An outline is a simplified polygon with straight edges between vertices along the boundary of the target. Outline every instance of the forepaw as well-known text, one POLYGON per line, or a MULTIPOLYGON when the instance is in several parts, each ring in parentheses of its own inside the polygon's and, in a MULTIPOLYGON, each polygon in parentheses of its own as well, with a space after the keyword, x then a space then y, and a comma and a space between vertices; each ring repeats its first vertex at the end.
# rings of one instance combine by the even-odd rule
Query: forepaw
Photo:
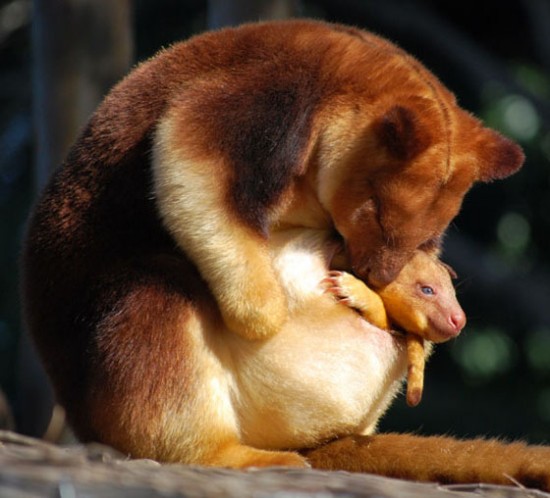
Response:
POLYGON ((361 309, 362 302, 356 296, 357 284, 357 279, 347 272, 339 271, 329 271, 327 278, 326 276, 321 282, 325 292, 334 296, 338 302, 351 308, 361 309))
POLYGON ((325 292, 333 295, 339 303, 343 304, 359 312, 361 316, 374 325, 380 328, 388 329, 388 320, 384 305, 379 295, 365 285, 366 284, 349 273, 340 271, 330 271, 327 276, 321 282, 325 292))
POLYGON ((255 289, 242 299, 227 303, 220 303, 220 307, 223 318, 226 325, 230 330, 247 339, 252 340, 264 340, 276 334, 281 329, 288 317, 288 309, 285 297, 282 293, 277 292, 277 289, 272 286, 258 289, 255 289))

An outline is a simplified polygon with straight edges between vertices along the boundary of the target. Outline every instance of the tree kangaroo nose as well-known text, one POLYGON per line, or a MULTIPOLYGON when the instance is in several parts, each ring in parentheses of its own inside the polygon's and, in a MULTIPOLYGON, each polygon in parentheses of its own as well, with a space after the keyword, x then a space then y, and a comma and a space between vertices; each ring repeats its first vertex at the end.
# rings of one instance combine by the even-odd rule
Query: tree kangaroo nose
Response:
POLYGON ((453 312, 449 317, 449 322, 452 328, 456 330, 457 334, 463 329, 466 323, 466 317, 463 311, 459 312, 453 312))

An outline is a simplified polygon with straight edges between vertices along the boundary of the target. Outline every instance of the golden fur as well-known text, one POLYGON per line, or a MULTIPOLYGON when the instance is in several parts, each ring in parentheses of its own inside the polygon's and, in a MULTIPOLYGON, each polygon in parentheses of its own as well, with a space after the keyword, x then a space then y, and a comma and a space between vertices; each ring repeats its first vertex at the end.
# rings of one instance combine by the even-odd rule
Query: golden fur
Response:
MULTIPOLYGON (((387 41, 358 29, 312 21, 258 23, 201 35, 167 49, 135 69, 105 98, 33 209, 24 245, 22 289, 26 324, 43 359, 59 400, 80 439, 111 444, 132 456, 179 462, 240 467, 254 465, 306 465, 305 455, 284 450, 315 446, 319 448, 306 456, 313 465, 385 472, 415 478, 415 472, 403 462, 401 472, 384 464, 401 445, 389 440, 385 456, 381 436, 370 435, 398 389, 406 366, 402 342, 334 301, 317 286, 327 272, 334 233, 344 242, 353 274, 378 288, 392 281, 417 249, 436 254, 441 237, 473 182, 503 178, 520 168, 524 156, 517 145, 487 128, 457 105, 451 93, 417 61, 387 41), (357 461, 348 457, 351 445, 358 443, 357 461), (334 437, 342 441, 319 446, 334 437)), ((414 441, 417 451, 423 445, 433 451, 433 443, 414 441)), ((458 481, 466 475, 448 474, 440 473, 458 481)), ((525 460, 535 450, 519 450, 525 460)))
POLYGON ((435 257, 423 251, 416 251, 392 283, 373 291, 366 284, 349 273, 340 271, 332 271, 326 280, 328 290, 339 298, 340 302, 359 311, 370 322, 383 329, 389 329, 391 325, 398 326, 403 330, 416 334, 432 342, 440 343, 456 337, 466 324, 466 317, 457 300, 452 281, 453 270, 435 257), (423 291, 428 286, 429 294, 423 291))

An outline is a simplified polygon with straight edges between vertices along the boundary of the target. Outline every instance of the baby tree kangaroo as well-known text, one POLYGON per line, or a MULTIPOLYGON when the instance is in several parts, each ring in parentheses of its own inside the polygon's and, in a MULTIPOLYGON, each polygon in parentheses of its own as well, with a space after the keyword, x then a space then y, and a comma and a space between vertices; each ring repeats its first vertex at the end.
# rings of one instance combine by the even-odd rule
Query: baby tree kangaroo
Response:
POLYGON ((407 389, 407 401, 410 406, 416 406, 422 398, 425 359, 431 350, 431 346, 426 347, 424 340, 439 343, 457 336, 466 323, 466 317, 457 300, 451 278, 455 276, 454 271, 435 257, 418 250, 392 283, 373 291, 363 282, 347 272, 331 271, 324 281, 327 285, 327 291, 336 295, 341 303, 359 311, 365 319, 386 330, 396 325, 406 332, 408 364, 407 389))

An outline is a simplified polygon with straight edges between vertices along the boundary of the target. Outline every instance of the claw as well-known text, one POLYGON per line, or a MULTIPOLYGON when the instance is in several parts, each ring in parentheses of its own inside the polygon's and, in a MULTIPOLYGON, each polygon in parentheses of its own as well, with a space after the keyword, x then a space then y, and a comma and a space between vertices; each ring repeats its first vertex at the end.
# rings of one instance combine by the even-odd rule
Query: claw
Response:
POLYGON ((336 286, 332 286, 325 289, 325 292, 333 294, 338 296, 343 294, 343 292, 341 288, 336 286))
POLYGON ((320 282, 321 284, 325 284, 330 285, 332 286, 336 284, 336 282, 334 278, 332 277, 324 277, 320 282))
POLYGON ((321 286, 324 288, 325 292, 336 293, 336 290, 341 291, 339 279, 337 277, 333 276, 329 276, 324 278, 320 281, 321 286))
POLYGON ((347 292, 341 287, 342 277, 344 273, 336 270, 333 270, 328 272, 327 276, 321 280, 321 284, 324 289, 324 292, 330 294, 334 296, 338 303, 351 307, 352 300, 347 292))

